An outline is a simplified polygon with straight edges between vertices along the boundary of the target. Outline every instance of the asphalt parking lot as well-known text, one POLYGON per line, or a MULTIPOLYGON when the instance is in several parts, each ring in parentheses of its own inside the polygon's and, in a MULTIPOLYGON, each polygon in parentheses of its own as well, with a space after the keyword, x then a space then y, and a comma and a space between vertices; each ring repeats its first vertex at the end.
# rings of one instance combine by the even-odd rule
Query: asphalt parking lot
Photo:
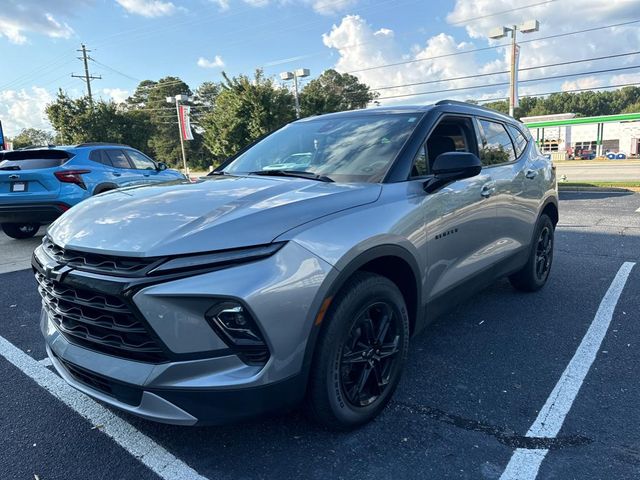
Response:
POLYGON ((378 419, 355 432, 339 434, 323 431, 307 421, 299 411, 239 425, 189 428, 155 424, 110 410, 67 387, 46 365, 44 348, 38 328, 40 302, 26 258, 37 241, 20 246, 3 236, 0 244, 0 312, 0 475, 1 479, 82 479, 201 478, 212 479, 262 478, 353 479, 407 478, 460 479, 534 478, 549 479, 640 479, 640 440, 638 436, 640 391, 640 265, 633 265, 640 257, 640 193, 562 193, 560 221, 557 231, 554 265, 548 286, 536 294, 517 293, 503 280, 454 309, 414 339, 405 375, 392 403, 378 419), (539 471, 526 470, 539 459, 539 471))

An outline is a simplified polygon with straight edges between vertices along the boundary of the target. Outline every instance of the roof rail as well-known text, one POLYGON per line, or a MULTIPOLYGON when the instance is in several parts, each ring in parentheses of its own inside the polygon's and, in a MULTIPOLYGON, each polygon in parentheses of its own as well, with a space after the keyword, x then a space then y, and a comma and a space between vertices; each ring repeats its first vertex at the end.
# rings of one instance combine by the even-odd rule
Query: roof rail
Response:
POLYGON ((81 147, 100 146, 117 146, 128 147, 128 145, 111 142, 89 142, 85 143, 77 144, 76 147, 81 147))
POLYGON ((497 113, 503 115, 502 113, 490 108, 480 105, 468 102, 448 99, 444 99, 439 101, 434 104, 437 105, 457 105, 477 108, 489 111, 493 113, 497 113))

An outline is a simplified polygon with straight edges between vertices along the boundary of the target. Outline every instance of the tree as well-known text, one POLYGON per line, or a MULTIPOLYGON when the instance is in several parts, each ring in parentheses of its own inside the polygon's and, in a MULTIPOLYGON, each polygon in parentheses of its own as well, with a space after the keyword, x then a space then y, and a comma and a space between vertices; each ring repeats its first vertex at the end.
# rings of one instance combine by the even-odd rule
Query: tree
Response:
POLYGON ((317 78, 309 82, 303 89, 300 95, 301 115, 306 116, 363 108, 380 95, 376 92, 372 92, 366 84, 359 82, 358 78, 349 74, 341 74, 335 70, 329 69, 324 72, 317 78))
POLYGON ((234 154, 254 140, 278 128, 295 118, 294 103, 293 95, 286 89, 275 84, 273 80, 264 77, 262 70, 256 70, 253 80, 244 75, 230 78, 223 72, 224 81, 220 86, 220 91, 215 100, 215 108, 201 116, 201 123, 204 129, 204 142, 209 151, 219 159, 223 159, 234 154))
MULTIPOLYGON (((175 104, 166 103, 166 98, 181 94, 192 96, 191 88, 178 77, 168 76, 157 81, 145 80, 140 83, 133 95, 128 98, 125 106, 127 115, 134 119, 137 124, 143 127, 146 137, 144 151, 157 160, 164 162, 171 166, 182 168, 182 156, 178 126, 178 121, 175 104)), ((185 149, 189 167, 204 168, 210 164, 213 158, 203 149, 202 136, 195 131, 193 141, 185 141, 185 149)), ((210 82, 204 82, 196 93, 196 105, 192 105, 192 116, 199 115, 198 108, 206 108, 215 98, 215 85, 210 82)))
POLYGON ((12 140, 13 148, 22 148, 32 146, 43 146, 54 143, 54 135, 50 132, 34 128, 25 128, 17 135, 12 140))
MULTIPOLYGON (((547 97, 523 97, 520 101, 520 106, 515 109, 515 117, 520 118, 528 116, 533 116, 566 113, 574 113, 578 116, 588 116, 609 115, 624 112, 640 112, 640 87, 626 87, 621 89, 612 91, 588 91, 576 93, 562 92, 552 94, 547 97)), ((505 100, 483 104, 485 106, 504 113, 508 113, 508 104, 505 100)))
POLYGON ((98 101, 91 104, 86 97, 72 99, 60 89, 55 101, 48 105, 45 110, 49 119, 57 134, 56 139, 58 143, 73 144, 87 142, 104 142, 123 143, 144 150, 145 136, 145 125, 127 112, 123 111, 113 102, 98 101))

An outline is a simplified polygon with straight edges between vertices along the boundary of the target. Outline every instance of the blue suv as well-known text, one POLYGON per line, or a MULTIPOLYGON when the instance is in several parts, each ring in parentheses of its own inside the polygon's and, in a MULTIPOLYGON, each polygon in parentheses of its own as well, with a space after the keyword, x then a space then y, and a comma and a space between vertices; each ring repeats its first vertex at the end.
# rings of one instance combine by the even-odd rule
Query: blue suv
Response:
POLYGON ((73 146, 55 146, 31 148, 4 152, 0 164, 0 226, 8 236, 19 239, 30 238, 36 234, 40 226, 51 222, 74 205, 91 196, 122 187, 186 179, 183 174, 151 159, 139 151, 125 145, 96 143, 86 143, 73 146))

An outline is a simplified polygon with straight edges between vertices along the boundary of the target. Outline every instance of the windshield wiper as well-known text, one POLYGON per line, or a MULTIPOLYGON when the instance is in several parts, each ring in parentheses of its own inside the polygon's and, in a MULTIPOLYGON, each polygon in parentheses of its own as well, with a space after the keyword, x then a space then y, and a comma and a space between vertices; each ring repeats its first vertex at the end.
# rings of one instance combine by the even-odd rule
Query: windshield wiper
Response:
POLYGON ((283 176, 303 178, 325 182, 335 182, 332 179, 324 175, 319 175, 312 172, 305 171, 287 170, 276 170, 263 170, 250 172, 248 173, 252 175, 273 176, 283 176))

